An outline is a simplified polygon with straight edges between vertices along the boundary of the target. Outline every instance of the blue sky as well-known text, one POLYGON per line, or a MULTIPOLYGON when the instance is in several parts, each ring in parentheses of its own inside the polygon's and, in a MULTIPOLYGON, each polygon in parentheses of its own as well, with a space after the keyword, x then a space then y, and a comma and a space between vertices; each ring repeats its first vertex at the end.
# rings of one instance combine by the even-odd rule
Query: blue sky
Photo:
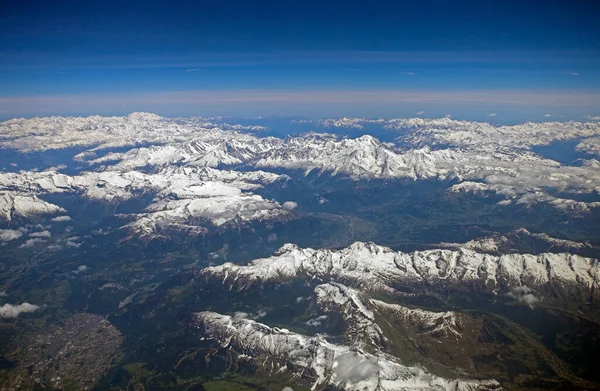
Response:
POLYGON ((507 0, 383 2, 242 1, 146 2, 126 1, 31 1, 3 2, 0 21, 0 118, 56 114, 77 115, 100 114, 124 114, 134 110, 152 111, 164 115, 224 115, 387 116, 412 116, 424 110, 424 115, 508 121, 548 119, 547 114, 564 119, 581 119, 582 115, 600 115, 600 6, 594 1, 511 1, 507 0))

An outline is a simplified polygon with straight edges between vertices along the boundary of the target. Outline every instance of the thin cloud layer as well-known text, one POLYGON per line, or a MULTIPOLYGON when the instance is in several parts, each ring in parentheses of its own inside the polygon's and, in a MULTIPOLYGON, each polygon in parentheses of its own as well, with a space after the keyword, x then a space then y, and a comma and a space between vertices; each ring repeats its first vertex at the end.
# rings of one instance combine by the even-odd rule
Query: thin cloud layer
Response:
POLYGON ((399 105, 429 105, 433 107, 453 105, 471 105, 476 106, 496 104, 554 109, 564 107, 579 110, 587 110, 600 109, 600 92, 556 91, 508 91, 504 90, 474 91, 447 91, 369 90, 360 91, 324 90, 200 90, 196 91, 180 91, 137 94, 48 95, 28 96, 0 97, 0 114, 6 118, 21 116, 34 116, 64 114, 98 114, 100 108, 101 112, 142 111, 192 113, 197 114, 199 109, 205 112, 238 112, 242 109, 265 113, 270 110, 285 110, 289 115, 291 106, 296 111, 302 111, 354 109, 353 104, 367 109, 388 105, 392 107, 399 105))

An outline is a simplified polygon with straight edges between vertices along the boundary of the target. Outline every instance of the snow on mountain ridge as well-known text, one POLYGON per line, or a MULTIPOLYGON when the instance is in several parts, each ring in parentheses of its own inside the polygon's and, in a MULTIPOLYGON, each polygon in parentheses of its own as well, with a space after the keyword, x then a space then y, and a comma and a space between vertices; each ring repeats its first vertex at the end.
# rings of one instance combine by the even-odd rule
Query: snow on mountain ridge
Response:
POLYGON ((311 389, 315 390, 328 384, 337 386, 350 391, 378 390, 383 391, 409 388, 415 390, 450 390, 463 391, 486 390, 501 390, 500 384, 493 380, 454 380, 442 378, 431 374, 422 368, 405 366, 396 361, 394 357, 381 353, 371 354, 353 350, 348 347, 329 343, 321 336, 310 337, 294 333, 284 329, 274 328, 251 320, 233 317, 212 312, 199 312, 194 315, 194 326, 204 328, 204 335, 241 356, 249 357, 258 365, 266 367, 270 364, 274 371, 285 372, 290 365, 294 375, 310 379, 314 382, 311 389))
POLYGON ((229 263, 204 269, 203 274, 216 276, 230 283, 241 287, 252 281, 279 281, 292 280, 304 276, 325 281, 333 281, 351 285, 369 291, 395 293, 394 284, 460 285, 471 285, 493 292, 501 292, 523 285, 543 293, 544 289, 552 289, 554 283, 573 289, 581 295, 597 292, 600 279, 600 265, 598 260, 565 253, 558 254, 546 253, 536 255, 528 254, 506 254, 498 256, 479 253, 468 249, 415 251, 411 253, 395 252, 389 248, 369 243, 357 242, 342 250, 316 250, 288 244, 279 249, 272 257, 255 260, 244 266, 229 263))
POLYGON ((442 333, 456 337, 462 337, 460 330, 462 326, 461 321, 461 314, 452 311, 438 312, 429 311, 417 308, 410 308, 396 304, 392 304, 370 298, 369 303, 375 307, 386 311, 386 313, 392 313, 401 318, 404 322, 417 325, 421 328, 426 329, 426 334, 442 333))
POLYGON ((53 215, 66 212, 63 208, 43 200, 34 195, 21 194, 14 192, 0 192, 0 219, 10 223, 15 217, 28 217, 32 215, 53 215))
MULTIPOLYGON (((391 144, 383 143, 371 136, 364 136, 354 139, 305 135, 282 140, 265 138, 260 140, 244 134, 224 143, 215 140, 201 143, 202 147, 184 153, 188 147, 178 148, 173 146, 153 147, 151 153, 144 153, 143 149, 131 151, 123 156, 121 162, 117 166, 121 169, 133 169, 150 165, 158 167, 174 163, 190 166, 242 166, 264 169, 275 169, 302 170, 305 175, 314 171, 320 174, 345 175, 355 180, 366 179, 428 179, 470 181, 485 181, 478 190, 484 192, 495 192, 519 203, 528 202, 548 202, 559 207, 559 201, 547 193, 547 189, 585 193, 600 193, 600 172, 592 167, 583 166, 579 167, 563 166, 554 161, 541 158, 529 152, 506 152, 482 153, 457 149, 430 150, 428 147, 403 151, 399 151, 391 144), (532 199, 533 194, 541 195, 532 199)), ((460 182, 451 191, 462 189, 472 190, 460 182)), ((596 207, 591 203, 576 206, 582 208, 596 207)))
POLYGON ((196 118, 174 119, 161 117, 151 113, 133 113, 124 117, 103 117, 99 116, 79 117, 49 117, 25 119, 21 118, 0 122, 0 147, 11 148, 24 152, 41 151, 74 147, 94 147, 92 151, 102 149, 153 143, 158 144, 179 143, 192 140, 206 133, 222 132, 224 130, 234 133, 249 128, 239 125, 217 124, 200 120, 196 118))
MULTIPOLYGON (((256 130, 256 126, 231 125, 222 121, 215 123, 199 118, 164 118, 151 113, 132 113, 124 117, 110 117, 92 116, 84 118, 78 117, 51 117, 24 119, 14 119, 0 123, 0 144, 6 147, 28 150, 41 150, 63 148, 78 145, 86 146, 95 144, 120 145, 134 145, 145 141, 161 143, 190 140, 207 131, 217 129, 235 131, 256 130), (111 143, 110 137, 122 139, 117 143, 111 143)), ((407 134, 400 136, 400 140, 415 149, 428 145, 447 145, 467 147, 496 147, 505 146, 518 149, 528 149, 534 145, 546 145, 554 141, 594 137, 600 136, 600 124, 593 122, 550 122, 538 123, 528 122, 516 125, 497 126, 483 122, 453 120, 449 118, 429 119, 419 118, 373 119, 345 118, 327 118, 317 121, 317 125, 326 128, 342 127, 360 129, 369 124, 378 124, 390 131, 402 131, 407 134)))
POLYGON ((86 172, 76 176, 70 176, 52 171, 13 173, 0 173, 0 192, 5 194, 0 200, 0 207, 5 220, 10 221, 10 210, 15 209, 15 200, 20 202, 16 208, 17 214, 23 217, 38 214, 56 214, 65 210, 39 199, 38 195, 57 193, 80 193, 85 197, 92 200, 117 203, 145 194, 154 193, 158 198, 149 205, 145 211, 136 215, 133 223, 126 225, 134 234, 151 237, 158 236, 157 229, 168 225, 183 227, 186 221, 196 218, 205 219, 218 226, 237 221, 260 220, 291 217, 292 213, 277 202, 264 199, 246 191, 256 189, 267 183, 272 183, 279 180, 286 180, 286 176, 262 172, 234 172, 200 168, 189 167, 185 168, 170 168, 151 174, 135 171, 114 171, 86 172))
MULTIPOLYGON (((196 118, 180 119, 167 119, 144 113, 134 113, 127 117, 49 118, 0 122, 0 145, 24 150, 61 148, 78 145, 96 147, 75 157, 96 166, 113 163, 108 169, 125 172, 145 169, 160 170, 172 166, 288 170, 299 170, 305 174, 312 173, 346 176, 354 180, 373 179, 430 179, 459 181, 450 191, 471 191, 483 194, 494 193, 507 198, 501 205, 546 203, 569 213, 587 213, 600 206, 598 202, 579 201, 568 193, 600 195, 600 172, 590 160, 576 166, 564 166, 552 160, 542 158, 528 150, 531 146, 559 140, 581 137, 597 137, 600 132, 600 123, 528 123, 519 125, 499 127, 484 123, 450 120, 402 119, 386 120, 387 127, 411 128, 404 136, 405 146, 402 150, 390 143, 383 143, 368 134, 354 139, 311 133, 284 139, 255 136, 228 129, 228 124, 208 124, 196 118), (95 158, 95 150, 112 146, 135 146, 144 143, 152 145, 95 158), (431 149, 430 145, 444 145, 446 149, 431 149)), ((345 119, 344 121, 372 121, 377 120, 345 119)))
POLYGON ((333 282, 319 285, 314 290, 316 297, 317 303, 324 313, 331 313, 340 314, 344 320, 348 325, 348 329, 345 333, 350 340, 354 341, 360 346, 367 344, 377 348, 385 347, 385 337, 381 329, 374 321, 374 314, 364 303, 361 292, 347 287, 341 284, 333 282))
POLYGON ((595 155, 598 157, 600 156, 600 137, 592 137, 586 139, 582 141, 576 146, 576 150, 595 155))
POLYGON ((536 145, 547 145, 555 141, 592 137, 600 135, 600 124, 589 122, 585 123, 572 121, 566 122, 548 122, 540 123, 526 122, 521 124, 497 126, 487 123, 455 120, 447 118, 431 119, 411 118, 412 119, 391 119, 385 127, 389 130, 407 132, 398 139, 414 147, 428 145, 448 145, 489 150, 500 147, 508 147, 514 149, 528 149, 536 145))
POLYGON ((500 253, 506 253, 506 247, 510 246, 513 241, 517 240, 521 242, 528 239, 533 239, 541 241, 551 246, 555 246, 561 249, 576 250, 588 249, 594 247, 588 242, 579 242, 563 239, 553 237, 545 233, 537 233, 531 232, 524 228, 520 228, 516 230, 503 235, 497 234, 476 239, 471 240, 465 243, 440 243, 439 246, 443 248, 457 248, 455 249, 465 248, 479 252, 500 253))
POLYGON ((341 315, 348 328, 344 332, 345 337, 357 347, 364 350, 365 346, 377 350, 384 349, 388 342, 383 332, 375 320, 374 310, 394 315, 399 318, 405 323, 417 326, 426 333, 430 334, 437 333, 461 337, 460 331, 462 327, 461 319, 462 315, 451 311, 439 312, 428 311, 416 308, 410 308, 396 304, 391 304, 375 299, 370 299, 360 291, 335 282, 330 282, 316 286, 314 291, 317 303, 325 314, 333 313, 341 315))

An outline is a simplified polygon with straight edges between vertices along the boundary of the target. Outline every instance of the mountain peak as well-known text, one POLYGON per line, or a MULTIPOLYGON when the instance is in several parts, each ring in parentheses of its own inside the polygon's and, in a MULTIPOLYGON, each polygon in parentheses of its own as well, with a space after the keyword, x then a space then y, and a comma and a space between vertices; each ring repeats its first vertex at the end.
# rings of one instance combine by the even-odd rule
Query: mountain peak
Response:
POLYGON ((153 113, 145 112, 134 112, 125 117, 127 120, 132 121, 156 121, 161 120, 164 118, 153 113))

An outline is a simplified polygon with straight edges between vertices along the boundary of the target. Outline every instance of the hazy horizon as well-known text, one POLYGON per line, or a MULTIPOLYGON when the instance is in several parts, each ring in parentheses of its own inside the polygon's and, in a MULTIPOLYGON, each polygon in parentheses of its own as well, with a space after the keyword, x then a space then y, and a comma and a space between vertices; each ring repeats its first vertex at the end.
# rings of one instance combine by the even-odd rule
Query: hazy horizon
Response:
POLYGON ((544 120, 546 114, 569 121, 600 115, 600 32, 596 26, 600 8, 593 1, 547 1, 542 5, 512 1, 495 2, 461 1, 450 7, 439 1, 358 4, 305 2, 260 2, 252 4, 235 1, 208 4, 182 1, 170 2, 168 6, 152 2, 62 2, 58 4, 36 1, 24 1, 4 7, 0 20, 0 36, 4 44, 0 56, 0 118, 58 115, 120 115, 134 111, 148 111, 167 116, 268 115, 305 116, 313 118, 337 116, 408 117, 423 111, 434 117, 449 115, 479 121, 494 113, 493 121, 515 122, 544 120))

